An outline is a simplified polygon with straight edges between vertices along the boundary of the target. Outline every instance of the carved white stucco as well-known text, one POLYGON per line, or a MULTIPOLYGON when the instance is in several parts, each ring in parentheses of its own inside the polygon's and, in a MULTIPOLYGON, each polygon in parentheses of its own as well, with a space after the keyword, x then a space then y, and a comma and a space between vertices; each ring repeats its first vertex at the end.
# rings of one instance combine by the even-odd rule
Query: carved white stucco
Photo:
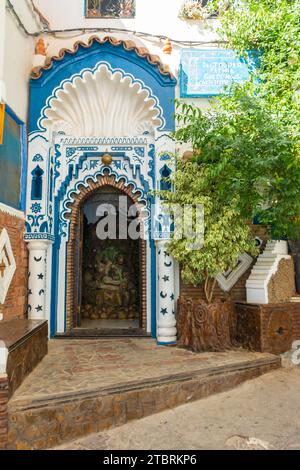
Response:
POLYGON ((23 220, 25 219, 25 215, 23 211, 18 210, 12 207, 6 205, 0 202, 0 212, 6 213, 10 215, 18 218, 23 220))
POLYGON ((107 63, 100 63, 96 70, 87 70, 67 81, 58 89, 50 100, 44 112, 44 117, 41 121, 41 126, 56 131, 63 131, 69 135, 78 135, 87 137, 94 136, 106 137, 142 135, 145 131, 154 131, 154 127, 161 125, 160 110, 156 99, 152 97, 149 89, 145 88, 141 82, 120 70, 112 70, 107 63))
POLYGON ((225 292, 229 292, 238 281, 249 268, 253 261, 252 257, 245 253, 241 255, 240 254, 238 262, 236 266, 233 270, 230 270, 223 274, 219 274, 216 278, 220 286, 225 292))

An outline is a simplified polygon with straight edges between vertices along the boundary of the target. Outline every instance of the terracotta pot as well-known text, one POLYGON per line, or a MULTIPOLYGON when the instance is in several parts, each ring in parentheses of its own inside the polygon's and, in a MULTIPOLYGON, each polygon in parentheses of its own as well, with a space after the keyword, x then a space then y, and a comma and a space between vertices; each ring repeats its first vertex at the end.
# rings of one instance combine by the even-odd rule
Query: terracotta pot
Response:
POLYGON ((196 352, 215 351, 224 351, 229 349, 233 349, 236 345, 235 339, 236 335, 236 326, 235 303, 227 301, 225 302, 219 301, 209 305, 204 300, 194 300, 189 298, 181 297, 178 302, 178 332, 179 338, 178 345, 196 352))

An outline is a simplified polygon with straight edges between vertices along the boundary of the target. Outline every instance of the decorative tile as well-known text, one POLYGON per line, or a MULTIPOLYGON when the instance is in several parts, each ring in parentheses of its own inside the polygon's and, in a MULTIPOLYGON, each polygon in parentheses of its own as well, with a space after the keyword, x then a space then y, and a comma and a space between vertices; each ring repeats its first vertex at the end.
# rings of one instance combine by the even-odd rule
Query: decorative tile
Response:
POLYGON ((242 276, 250 267, 253 261, 252 257, 245 253, 240 256, 238 262, 236 266, 233 270, 228 270, 226 273, 218 275, 216 278, 222 290, 226 292, 229 292, 242 276))

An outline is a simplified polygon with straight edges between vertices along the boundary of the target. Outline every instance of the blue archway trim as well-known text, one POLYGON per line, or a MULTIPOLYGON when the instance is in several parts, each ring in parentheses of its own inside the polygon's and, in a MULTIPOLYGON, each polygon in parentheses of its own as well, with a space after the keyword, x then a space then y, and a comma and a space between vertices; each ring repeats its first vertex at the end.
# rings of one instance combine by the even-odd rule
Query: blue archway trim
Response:
POLYGON ((30 133, 38 129, 38 123, 42 110, 46 104, 48 98, 53 95, 53 91, 65 80, 69 79, 73 75, 80 74, 82 70, 87 68, 92 69, 101 61, 108 62, 113 69, 122 69, 125 73, 130 74, 143 83, 152 91, 153 96, 156 96, 163 111, 165 122, 163 129, 167 132, 174 130, 174 111, 175 89, 177 81, 169 75, 163 75, 160 71, 158 65, 150 63, 145 57, 140 57, 135 50, 126 50, 123 44, 116 46, 108 42, 101 44, 95 41, 90 47, 79 46, 76 53, 66 52, 64 57, 58 61, 54 59, 51 69, 43 71, 42 75, 37 79, 31 80, 30 85, 30 105, 29 128, 30 133))
POLYGON ((90 45, 79 44, 77 51, 65 50, 63 57, 53 57, 51 60, 51 67, 47 68, 42 68, 42 73, 38 79, 34 78, 31 79, 31 84, 33 87, 47 84, 58 72, 69 66, 70 62, 73 66, 76 62, 82 62, 82 59, 88 56, 90 63, 97 60, 100 52, 104 56, 108 53, 118 59, 123 58, 124 60, 136 65, 153 75, 158 82, 163 86, 167 86, 171 85, 176 86, 177 82, 176 78, 167 73, 165 75, 161 72, 158 64, 149 61, 147 56, 140 56, 135 49, 128 50, 123 42, 119 44, 112 44, 108 41, 104 43, 100 43, 95 41, 90 45))

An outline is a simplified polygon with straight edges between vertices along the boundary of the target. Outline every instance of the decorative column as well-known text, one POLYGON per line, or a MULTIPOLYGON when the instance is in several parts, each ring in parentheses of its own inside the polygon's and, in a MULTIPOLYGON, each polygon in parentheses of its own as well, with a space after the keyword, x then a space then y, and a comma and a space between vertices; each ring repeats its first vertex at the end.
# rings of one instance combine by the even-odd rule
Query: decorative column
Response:
POLYGON ((46 296, 46 272, 47 252, 48 248, 51 243, 50 241, 42 240, 44 241, 37 240, 28 243, 29 255, 28 302, 28 318, 34 320, 41 320, 46 319, 46 304, 45 300, 46 296))
POLYGON ((167 251, 166 246, 166 241, 157 241, 158 267, 158 286, 157 295, 158 299, 157 304, 158 309, 157 316, 157 343, 163 345, 176 344, 177 339, 177 335, 175 311, 175 284, 174 261, 167 251))

